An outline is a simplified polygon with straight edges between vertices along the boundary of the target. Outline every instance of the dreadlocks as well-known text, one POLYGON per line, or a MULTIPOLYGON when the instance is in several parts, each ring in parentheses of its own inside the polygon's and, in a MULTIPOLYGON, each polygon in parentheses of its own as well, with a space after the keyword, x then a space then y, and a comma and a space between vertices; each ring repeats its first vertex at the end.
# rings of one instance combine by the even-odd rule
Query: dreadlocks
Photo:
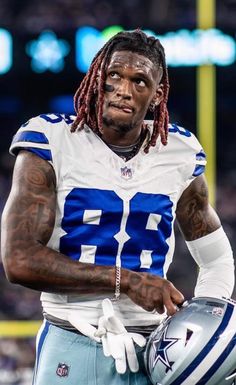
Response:
POLYGON ((159 68, 161 67, 163 72, 161 80, 163 87, 163 98, 160 104, 153 107, 152 110, 154 114, 153 130, 145 149, 147 153, 151 145, 155 147, 158 136, 160 135, 162 144, 167 145, 168 128, 169 116, 167 108, 167 104, 169 88, 169 83, 166 63, 164 49, 159 40, 153 37, 148 37, 145 33, 140 30, 136 30, 132 32, 120 32, 110 39, 96 55, 93 60, 89 70, 80 85, 74 97, 74 105, 77 116, 72 125, 71 131, 82 130, 85 123, 95 132, 99 134, 102 127, 102 123, 103 107, 107 66, 114 51, 128 50, 145 56, 155 64, 159 68), (97 109, 94 108, 96 104, 97 109))

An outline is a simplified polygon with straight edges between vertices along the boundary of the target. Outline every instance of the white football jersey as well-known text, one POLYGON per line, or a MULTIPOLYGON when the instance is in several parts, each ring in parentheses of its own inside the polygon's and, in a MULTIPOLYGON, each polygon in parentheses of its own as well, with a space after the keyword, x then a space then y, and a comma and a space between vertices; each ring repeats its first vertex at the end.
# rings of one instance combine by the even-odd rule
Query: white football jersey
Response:
MULTIPOLYGON (((48 247, 61 252, 71 259, 96 265, 114 265, 119 262, 122 267, 136 271, 148 272, 164 277, 172 260, 174 249, 174 234, 173 227, 178 199, 194 178, 204 172, 206 158, 201 146, 195 136, 183 128, 173 124, 169 126, 168 146, 163 146, 158 138, 156 147, 151 147, 148 153, 144 153, 145 142, 137 155, 126 162, 116 154, 88 127, 78 132, 71 133, 70 127, 75 117, 61 114, 44 114, 30 120, 19 129, 14 138, 9 151, 16 155, 21 148, 30 151, 49 162, 54 169, 57 182, 57 204, 55 226, 48 247)), ((68 309, 77 309, 81 318, 95 325, 101 313, 101 301, 106 295, 97 294, 94 286, 94 295, 66 295, 42 293, 41 298, 43 307, 46 312, 61 319, 67 319, 68 309)), ((122 294, 121 299, 114 305, 116 313, 126 325, 148 325, 157 322, 157 316, 144 310, 132 302, 126 295, 122 294)), ((148 126, 152 129, 152 121, 147 121, 148 126)))

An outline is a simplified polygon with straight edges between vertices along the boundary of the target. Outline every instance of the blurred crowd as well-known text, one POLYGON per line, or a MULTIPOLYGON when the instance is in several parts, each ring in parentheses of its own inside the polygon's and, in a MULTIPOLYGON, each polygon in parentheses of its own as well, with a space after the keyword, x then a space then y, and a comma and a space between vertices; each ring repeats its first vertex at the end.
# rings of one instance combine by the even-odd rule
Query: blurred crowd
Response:
MULTIPOLYGON (((196 2, 191 0, 180 0, 176 1, 166 0, 128 0, 122 0, 118 1, 114 0, 55 0, 51 2, 39 0, 29 1, 31 0, 1 0, 0 13, 0 21, 1 27, 9 28, 20 33, 28 32, 33 33, 37 33, 45 28, 50 28, 58 31, 64 31, 76 28, 84 24, 88 24, 102 29, 111 23, 118 24, 122 21, 125 27, 133 28, 138 26, 152 28, 158 25, 159 29, 165 29, 168 20, 168 28, 173 29, 183 28, 194 28, 196 25, 196 2)), ((216 0, 217 10, 217 24, 220 28, 229 27, 235 28, 236 12, 236 0, 216 0)))
POLYGON ((99 1, 93 0, 55 0, 51 2, 36 0, 33 3, 28 0, 1 0, 0 15, 0 20, 3 20, 3 26, 10 26, 15 30, 23 32, 37 33, 44 28, 51 28, 57 31, 63 30, 64 31, 86 24, 92 25, 98 28, 103 28, 110 24, 111 20, 115 24, 120 22, 121 18, 123 24, 132 28, 133 26, 137 27, 137 19, 140 27, 147 26, 152 27, 153 24, 163 26, 163 22, 168 14, 168 24, 176 25, 177 21, 180 26, 183 20, 190 26, 195 24, 195 14, 194 9, 190 0, 179 0, 175 2, 167 0, 162 1, 150 0, 142 1, 144 0, 121 0, 118 2, 115 0, 103 0, 99 1), (175 7, 173 3, 177 3, 175 7))
POLYGON ((0 385, 32 385, 32 379, 34 360, 34 339, 9 339, 5 338, 0 340, 0 385))

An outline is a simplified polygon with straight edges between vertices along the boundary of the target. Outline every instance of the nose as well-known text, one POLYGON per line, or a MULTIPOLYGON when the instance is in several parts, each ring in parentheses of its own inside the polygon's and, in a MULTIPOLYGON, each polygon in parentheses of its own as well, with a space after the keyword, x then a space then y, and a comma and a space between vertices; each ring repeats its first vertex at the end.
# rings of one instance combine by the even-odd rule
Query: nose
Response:
POLYGON ((131 99, 132 95, 132 91, 130 82, 127 80, 123 79, 119 85, 119 87, 117 89, 117 96, 122 98, 125 99, 131 99))

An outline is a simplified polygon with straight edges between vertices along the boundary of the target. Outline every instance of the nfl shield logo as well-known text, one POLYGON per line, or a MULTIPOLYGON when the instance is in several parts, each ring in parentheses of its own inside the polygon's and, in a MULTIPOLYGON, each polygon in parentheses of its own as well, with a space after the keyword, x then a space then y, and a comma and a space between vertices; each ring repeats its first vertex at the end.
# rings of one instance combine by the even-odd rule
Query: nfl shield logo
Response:
POLYGON ((69 366, 64 363, 59 363, 57 368, 56 373, 59 377, 67 377, 69 372, 69 366))
POLYGON ((216 307, 214 307, 212 311, 213 316, 214 315, 223 316, 224 312, 222 308, 216 307))
POLYGON ((127 179, 131 179, 133 175, 132 170, 126 166, 122 168, 121 169, 121 174, 122 178, 127 179))

